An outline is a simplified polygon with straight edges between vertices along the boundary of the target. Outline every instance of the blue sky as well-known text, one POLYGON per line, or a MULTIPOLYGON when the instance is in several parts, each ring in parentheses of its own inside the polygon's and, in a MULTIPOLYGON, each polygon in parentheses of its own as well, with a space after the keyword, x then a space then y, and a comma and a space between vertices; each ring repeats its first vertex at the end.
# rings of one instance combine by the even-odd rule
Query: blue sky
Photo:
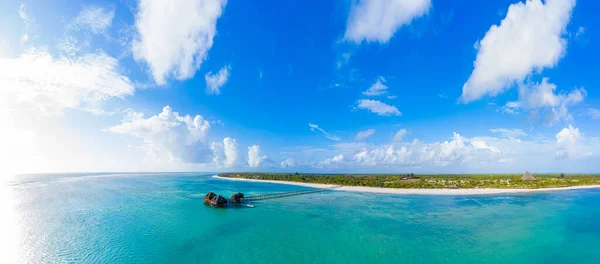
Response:
POLYGON ((398 0, 394 1, 246 1, 200 0, 175 1, 125 0, 121 1, 11 1, 0 3, 0 87, 3 127, 0 142, 2 166, 8 172, 126 171, 255 171, 443 173, 540 172, 598 172, 600 104, 597 79, 599 51, 595 48, 600 24, 595 13, 600 4, 585 0, 477 1, 398 0))

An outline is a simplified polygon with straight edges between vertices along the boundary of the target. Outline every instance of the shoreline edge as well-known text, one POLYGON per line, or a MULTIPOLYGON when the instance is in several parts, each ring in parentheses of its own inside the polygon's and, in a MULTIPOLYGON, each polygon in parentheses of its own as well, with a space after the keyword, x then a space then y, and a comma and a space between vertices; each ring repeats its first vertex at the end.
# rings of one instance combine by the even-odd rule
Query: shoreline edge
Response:
POLYGON ((332 190, 334 191, 342 191, 368 193, 390 194, 407 195, 482 195, 504 194, 527 193, 547 192, 573 190, 584 189, 591 189, 600 188, 600 185, 587 185, 563 187, 528 189, 507 189, 485 188, 477 189, 473 188, 461 189, 412 189, 392 188, 376 187, 354 186, 345 186, 329 184, 305 183, 285 181, 267 180, 263 180, 236 178, 221 177, 215 174, 212 178, 235 181, 242 181, 268 183, 294 185, 315 188, 325 188, 338 187, 332 190))

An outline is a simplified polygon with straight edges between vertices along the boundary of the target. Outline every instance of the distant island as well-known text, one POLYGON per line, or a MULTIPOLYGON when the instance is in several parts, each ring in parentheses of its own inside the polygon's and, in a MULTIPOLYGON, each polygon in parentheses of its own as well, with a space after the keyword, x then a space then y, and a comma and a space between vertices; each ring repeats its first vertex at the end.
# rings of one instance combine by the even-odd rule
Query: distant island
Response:
POLYGON ((589 188, 600 188, 600 174, 532 174, 526 172, 522 174, 470 174, 422 175, 410 173, 404 174, 315 174, 293 173, 220 173, 216 177, 224 179, 256 181, 299 185, 317 188, 339 186, 339 190, 363 192, 410 194, 488 194, 544 191, 589 188))

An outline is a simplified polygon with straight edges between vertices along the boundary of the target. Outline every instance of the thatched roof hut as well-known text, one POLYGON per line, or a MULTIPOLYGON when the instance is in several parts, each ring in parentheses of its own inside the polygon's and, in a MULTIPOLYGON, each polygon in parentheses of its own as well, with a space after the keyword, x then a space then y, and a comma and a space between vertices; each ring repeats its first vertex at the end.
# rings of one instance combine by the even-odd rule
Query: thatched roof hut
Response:
POLYGON ((232 196, 231 195, 230 201, 233 202, 240 203, 242 198, 244 198, 244 194, 239 192, 237 193, 232 196))
POLYGON ((225 198, 219 195, 212 192, 210 192, 206 194, 203 200, 204 204, 209 205, 215 207, 223 207, 227 206, 228 202, 229 201, 225 198))
POLYGON ((521 180, 526 181, 533 181, 538 180, 532 176, 527 170, 523 176, 522 176, 521 180))

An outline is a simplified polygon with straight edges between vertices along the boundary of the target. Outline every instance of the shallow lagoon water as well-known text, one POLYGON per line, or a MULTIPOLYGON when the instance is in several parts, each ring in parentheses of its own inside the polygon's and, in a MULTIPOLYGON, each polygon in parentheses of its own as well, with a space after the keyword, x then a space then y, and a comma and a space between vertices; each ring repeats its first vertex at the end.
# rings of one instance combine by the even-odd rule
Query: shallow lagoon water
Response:
POLYGON ((209 190, 227 196, 239 191, 248 195, 307 189, 298 186, 213 179, 209 174, 168 174, 42 175, 17 178, 8 185, 11 194, 13 214, 18 232, 16 250, 18 261, 28 263, 342 263, 398 262, 441 263, 599 263, 600 256, 600 190, 596 189, 510 195, 468 196, 383 195, 332 191, 256 202, 255 208, 215 209, 202 205, 202 197, 209 190))

